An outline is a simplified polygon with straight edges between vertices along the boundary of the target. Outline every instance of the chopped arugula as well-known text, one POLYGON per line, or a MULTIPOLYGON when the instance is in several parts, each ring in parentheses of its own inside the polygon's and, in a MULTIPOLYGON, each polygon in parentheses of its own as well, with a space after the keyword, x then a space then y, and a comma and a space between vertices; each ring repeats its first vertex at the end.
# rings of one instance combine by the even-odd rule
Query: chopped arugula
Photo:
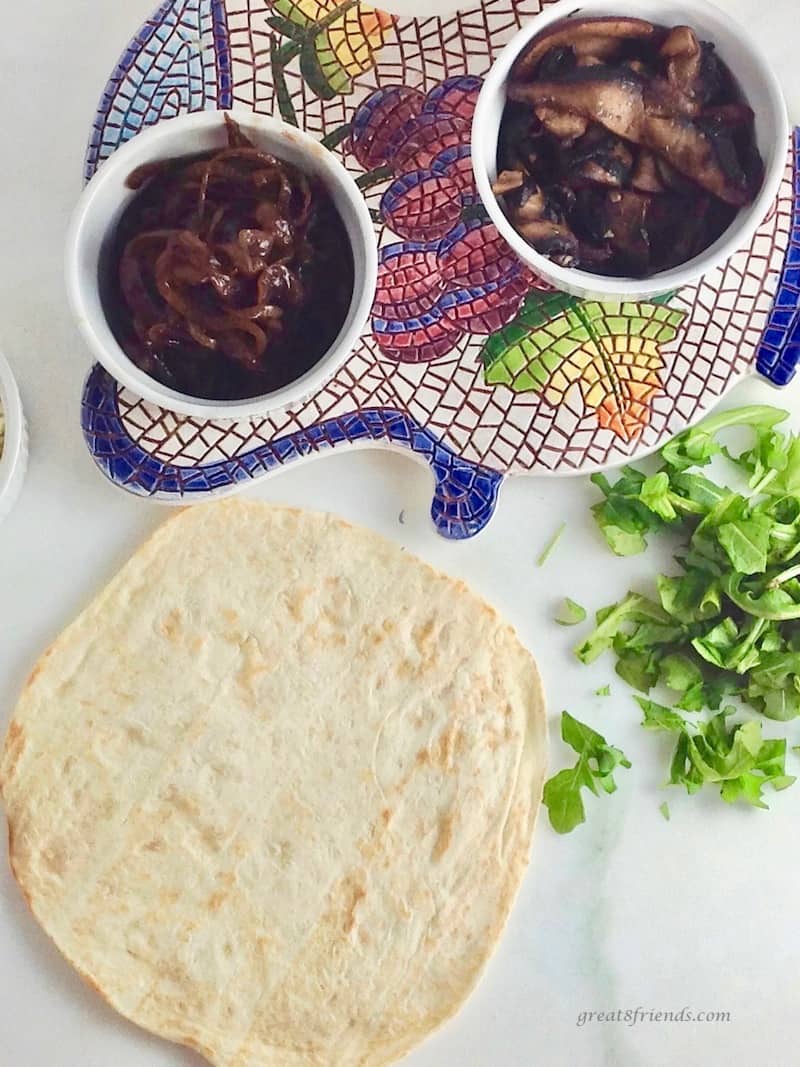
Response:
POLYGON ((690 795, 706 784, 719 784, 721 797, 730 804, 739 799, 755 807, 767 808, 762 796, 763 785, 770 784, 775 791, 785 789, 796 780, 785 772, 786 740, 761 738, 761 722, 753 719, 728 727, 727 719, 734 709, 727 707, 705 722, 691 724, 673 710, 638 696, 637 701, 644 712, 643 727, 678 734, 671 765, 669 784, 683 784, 690 795))
POLYGON ((586 609, 580 604, 568 597, 564 601, 562 608, 556 616, 555 620, 559 625, 566 626, 576 625, 582 622, 586 619, 587 615, 586 609))
POLYGON ((585 787, 598 796, 598 784, 607 794, 616 791, 614 772, 617 767, 629 768, 631 765, 621 750, 609 745, 601 735, 564 711, 561 720, 561 737, 579 756, 574 767, 564 769, 548 780, 544 787, 543 802, 548 809, 551 824, 558 833, 566 834, 585 821, 585 810, 581 790, 585 787))
POLYGON ((667 802, 665 801, 659 805, 659 810, 662 816, 666 821, 670 821, 671 816, 669 807, 667 802))
POLYGON ((606 684, 595 691, 595 695, 599 697, 605 697, 610 696, 610 685, 606 684))
POLYGON ((645 728, 677 735, 669 780, 694 793, 707 783, 719 784, 722 799, 766 807, 761 795, 765 784, 781 790, 795 781, 784 769, 786 740, 762 738, 760 717, 729 725, 731 708, 722 706, 726 699, 737 698, 744 710, 780 722, 800 717, 800 435, 780 431, 788 412, 765 406, 751 406, 723 412, 682 433, 660 450, 661 467, 649 476, 628 465, 612 484, 602 473, 591 477, 604 497, 591 510, 612 552, 625 557, 645 550, 650 537, 667 531, 683 540, 676 556, 677 573, 657 576, 653 597, 635 591, 597 612, 594 628, 575 650, 579 660, 590 663, 609 650, 615 657, 617 674, 645 696, 639 698, 645 728), (739 492, 696 471, 712 463, 729 463, 739 492), (720 436, 734 427, 752 438, 743 451, 734 452, 720 436), (645 698, 658 685, 673 693, 674 708, 645 698))

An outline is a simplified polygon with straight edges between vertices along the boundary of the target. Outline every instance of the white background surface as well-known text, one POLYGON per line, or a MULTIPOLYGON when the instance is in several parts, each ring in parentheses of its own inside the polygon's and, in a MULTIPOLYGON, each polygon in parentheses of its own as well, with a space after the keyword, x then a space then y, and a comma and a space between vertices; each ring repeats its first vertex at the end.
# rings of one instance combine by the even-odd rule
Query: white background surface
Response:
MULTIPOLYGON (((544 817, 536 835, 532 864, 500 949, 464 1012, 406 1061, 414 1067, 646 1067, 800 1062, 796 1018, 800 996, 800 855, 797 844, 800 784, 773 799, 770 813, 728 808, 714 796, 691 798, 669 793, 673 821, 665 823, 658 812, 667 756, 658 739, 641 731, 631 697, 606 660, 584 669, 569 655, 576 633, 551 624, 554 605, 566 593, 596 608, 667 562, 655 553, 626 563, 610 557, 587 518, 593 494, 585 480, 516 480, 504 488, 496 517, 478 539, 461 545, 440 541, 429 524, 430 476, 402 455, 372 452, 330 456, 316 464, 287 471, 251 493, 265 499, 330 510, 396 538, 426 560, 467 580, 511 618, 540 661, 551 705, 552 769, 565 765, 568 755, 557 739, 558 712, 564 707, 595 725, 632 757, 634 768, 619 775, 619 793, 590 803, 589 822, 566 839, 555 836, 544 817), (636 1008, 729 1011, 730 1024, 575 1024, 579 1011, 636 1008), (569 528, 544 570, 533 563, 543 544, 562 519, 569 528), (595 698, 593 690, 611 679, 612 699, 595 698)), ((31 466, 22 499, 0 531, 0 729, 36 656, 165 516, 162 507, 121 494, 98 475, 81 440, 77 407, 88 360, 68 316, 61 278, 62 237, 80 182, 83 151, 99 94, 124 45, 154 6, 153 0, 3 0, 0 70, 3 121, 0 178, 0 343, 17 373, 31 430, 31 466)), ((74 975, 30 918, 3 861, 0 867, 0 1067, 200 1067, 200 1058, 145 1035, 119 1019, 74 975)), ((800 37, 796 0, 739 0, 725 4, 769 50, 786 89, 792 118, 800 122, 800 37)), ((737 388, 730 402, 779 401, 800 415, 800 382, 780 395, 756 383, 737 388)), ((788 724, 792 743, 800 743, 800 726, 788 724)))

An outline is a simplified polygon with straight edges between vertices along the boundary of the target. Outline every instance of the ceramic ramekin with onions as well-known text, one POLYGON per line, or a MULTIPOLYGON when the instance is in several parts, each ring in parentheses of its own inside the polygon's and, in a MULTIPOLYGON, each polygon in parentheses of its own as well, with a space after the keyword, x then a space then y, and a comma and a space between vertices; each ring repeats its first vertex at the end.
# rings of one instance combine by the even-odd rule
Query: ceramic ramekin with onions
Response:
POLYGON ((0 451, 0 522, 8 515, 19 497, 27 467, 28 451, 27 430, 18 388, 10 367, 4 356, 0 352, 0 409, 4 423, 3 445, 0 451))
POLYGON ((473 166, 479 195, 494 224, 518 256, 549 284, 578 297, 596 299, 648 299, 692 283, 748 245, 773 204, 786 169, 786 157, 790 127, 784 97, 768 59, 753 40, 749 31, 721 10, 704 0, 587 0, 560 0, 530 20, 502 51, 485 80, 473 119, 472 146, 473 166), (497 176, 497 148, 510 71, 518 57, 536 37, 560 20, 587 17, 615 16, 641 18, 660 25, 692 27, 701 39, 711 42, 734 76, 743 95, 755 114, 755 138, 764 163, 764 180, 753 202, 742 208, 722 235, 700 254, 678 266, 644 278, 606 276, 578 268, 562 266, 535 250, 513 227, 491 187, 497 176))
POLYGON ((230 112, 204 111, 165 120, 132 138, 103 163, 82 194, 68 230, 65 267, 68 296, 77 324, 92 354, 116 379, 141 397, 171 411, 201 418, 236 419, 266 414, 296 405, 321 388, 339 369, 355 345, 369 317, 375 293, 378 266, 376 234, 363 196, 344 166, 313 137, 280 121, 236 108, 230 112), (234 400, 213 400, 187 395, 165 386, 137 366, 118 343, 104 310, 100 277, 106 253, 120 218, 136 193, 126 185, 131 173, 145 164, 188 157, 223 148, 228 143, 224 115, 228 114, 255 146, 293 165, 323 183, 342 221, 351 244, 354 266, 354 287, 349 309, 335 342, 308 371, 281 388, 263 395, 234 400))

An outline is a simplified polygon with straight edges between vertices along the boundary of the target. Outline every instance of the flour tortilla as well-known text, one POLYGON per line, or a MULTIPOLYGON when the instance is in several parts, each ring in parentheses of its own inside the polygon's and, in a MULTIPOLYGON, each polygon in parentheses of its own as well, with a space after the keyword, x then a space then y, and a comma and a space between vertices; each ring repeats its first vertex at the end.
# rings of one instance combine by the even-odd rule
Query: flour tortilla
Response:
POLYGON ((535 663, 508 625, 460 582, 444 577, 382 538, 327 516, 234 501, 186 510, 162 526, 36 665, 10 725, 0 766, 0 787, 7 809, 13 872, 37 919, 70 962, 119 1012, 148 1030, 196 1049, 219 1067, 344 1067, 393 1063, 457 1010, 474 985, 500 934, 525 868, 545 770, 545 724, 542 691, 535 663))

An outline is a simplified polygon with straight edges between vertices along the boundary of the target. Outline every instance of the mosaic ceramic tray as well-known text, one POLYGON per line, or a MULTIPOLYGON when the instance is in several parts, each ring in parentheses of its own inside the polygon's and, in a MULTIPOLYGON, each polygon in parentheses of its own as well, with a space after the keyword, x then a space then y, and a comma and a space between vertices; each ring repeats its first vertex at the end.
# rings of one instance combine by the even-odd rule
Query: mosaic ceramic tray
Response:
POLYGON ((396 18, 348 0, 166 0, 126 49, 102 97, 86 161, 87 180, 104 158, 143 127, 185 111, 245 106, 305 127, 341 156, 367 196, 382 247, 379 289, 370 327, 337 377, 302 406, 265 419, 204 422, 163 411, 123 389, 98 366, 91 371, 83 395, 82 420, 86 441, 101 470, 119 487, 168 502, 185 503, 235 491, 287 464, 338 447, 387 446, 406 450, 428 463, 436 477, 432 519, 443 536, 462 539, 478 532, 493 514, 501 482, 509 474, 564 474, 597 470, 646 452, 703 414, 740 378, 758 372, 780 385, 790 380, 800 356, 800 130, 794 138, 779 199, 748 250, 669 300, 634 303, 582 303, 550 290, 515 260, 476 201, 469 155, 470 119, 483 74, 518 27, 541 8, 538 0, 488 0, 484 7, 445 18, 396 18))

